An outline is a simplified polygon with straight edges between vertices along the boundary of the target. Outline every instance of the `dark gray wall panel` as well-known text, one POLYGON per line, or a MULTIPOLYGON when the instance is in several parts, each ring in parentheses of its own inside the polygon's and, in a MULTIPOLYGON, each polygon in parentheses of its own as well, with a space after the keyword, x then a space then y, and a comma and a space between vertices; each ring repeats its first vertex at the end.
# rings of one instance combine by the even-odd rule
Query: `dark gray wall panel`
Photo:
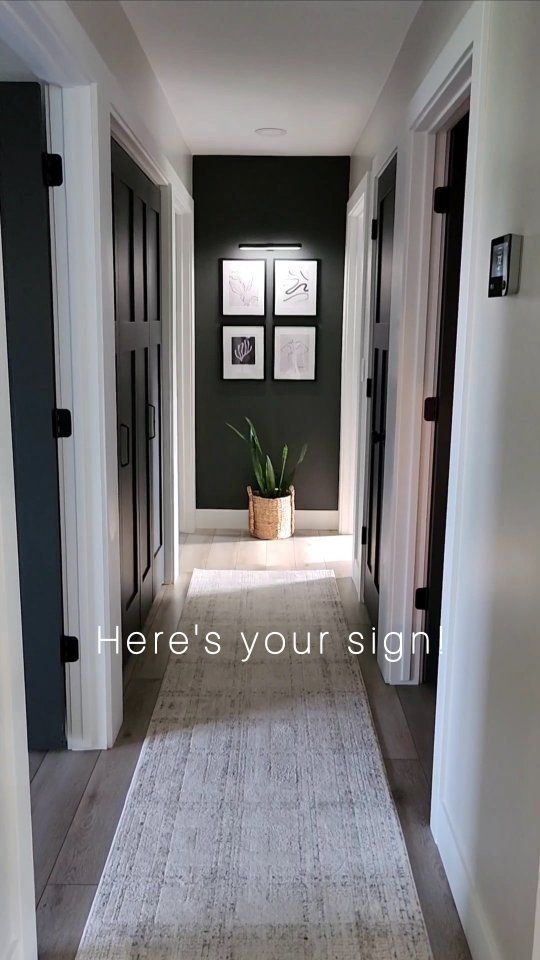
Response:
POLYGON ((238 424, 245 413, 254 420, 266 448, 276 457, 285 441, 295 453, 307 440, 310 449, 296 479, 297 506, 302 509, 337 509, 338 495, 342 307, 346 213, 349 179, 349 157, 261 157, 199 156, 194 158, 195 240, 196 393, 197 507, 202 508, 246 508, 246 484, 252 480, 245 451, 225 425, 226 419, 238 424), (258 323, 262 318, 226 321, 220 317, 220 258, 251 258, 267 259, 266 321, 266 379, 262 382, 221 380, 221 329, 224 322, 258 323), (317 379, 313 382, 273 381, 273 258, 319 259, 319 307, 317 319, 283 318, 279 323, 317 324, 317 379), (238 250, 239 242, 300 241, 303 249, 297 253, 247 253, 238 250))
POLYGON ((0 204, 15 485, 28 738, 30 750, 58 749, 65 746, 65 676, 60 654, 63 619, 57 443, 53 436, 52 413, 56 405, 48 191, 43 178, 42 156, 47 147, 40 85, 32 83, 0 84, 0 204))

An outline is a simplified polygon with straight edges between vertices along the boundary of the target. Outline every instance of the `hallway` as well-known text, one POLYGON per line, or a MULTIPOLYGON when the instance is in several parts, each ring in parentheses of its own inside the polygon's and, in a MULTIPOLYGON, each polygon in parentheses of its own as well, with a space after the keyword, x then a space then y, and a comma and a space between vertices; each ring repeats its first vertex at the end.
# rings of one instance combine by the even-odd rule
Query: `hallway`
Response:
MULTIPOLYGON (((131 657, 126 676, 126 717, 114 749, 97 754, 66 753, 33 758, 32 800, 39 828, 35 835, 36 881, 39 887, 38 923, 41 960, 73 960, 114 835, 166 666, 166 656, 131 657), (56 801, 57 795, 64 797, 61 807, 56 801)), ((407 689, 407 718, 396 689, 384 684, 374 658, 364 654, 359 660, 392 793, 395 800, 435 960, 467 960, 470 956, 429 826, 429 786, 415 742, 421 747, 426 735, 422 705, 425 688, 407 689)), ((162 629, 167 637, 177 626, 193 569, 220 570, 326 570, 334 573, 349 630, 355 628, 368 633, 367 615, 359 608, 351 576, 351 538, 327 532, 297 533, 292 540, 264 542, 230 531, 207 531, 183 537, 182 573, 175 587, 165 587, 146 629, 147 635, 162 629)))
POLYGON ((0 960, 503 960, 540 960, 540 697, 539 315, 540 191, 533 161, 540 153, 540 2, 531 0, 2 0, 0 10, 0 960), (313 648, 326 629, 324 653, 313 648))

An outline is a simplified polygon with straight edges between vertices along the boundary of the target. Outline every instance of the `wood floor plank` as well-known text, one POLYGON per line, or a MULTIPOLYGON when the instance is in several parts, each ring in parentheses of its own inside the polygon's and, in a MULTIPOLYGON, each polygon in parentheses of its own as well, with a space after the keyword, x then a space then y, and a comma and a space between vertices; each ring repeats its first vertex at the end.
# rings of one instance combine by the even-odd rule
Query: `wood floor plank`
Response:
POLYGON ((353 580, 350 576, 344 577, 335 576, 341 600, 348 624, 352 628, 361 626, 365 629, 361 631, 367 636, 371 637, 371 632, 369 616, 365 605, 360 603, 353 580))
POLYGON ((268 545, 267 541, 252 538, 248 539, 246 538, 238 541, 236 553, 236 568, 243 570, 255 570, 267 568, 267 549, 268 545))
POLYGON ((418 686, 400 686, 396 688, 409 728, 411 732, 424 773, 429 784, 431 784, 432 779, 436 698, 436 688, 430 684, 422 684, 418 686))
POLYGON ((29 751, 29 772, 30 782, 32 781, 40 766, 43 761, 44 757, 46 756, 46 752, 42 751, 29 751))
POLYGON ((429 824, 430 807, 429 798, 429 788, 419 761, 401 760, 387 760, 386 764, 391 788, 397 807, 426 924, 435 960, 471 960, 471 956, 445 873, 429 824))
POLYGON ((61 850, 51 876, 51 882, 58 884, 95 884, 99 881, 136 765, 160 687, 160 681, 138 680, 133 679, 126 690, 125 719, 114 747, 100 754, 74 819, 61 850))
POLYGON ((241 542, 237 534, 232 535, 215 535, 208 553, 206 565, 207 569, 235 569, 238 550, 241 542))
POLYGON ((205 568, 207 563, 208 554, 214 537, 213 532, 205 532, 203 533, 196 533, 187 535, 185 542, 181 545, 180 552, 180 571, 183 573, 190 573, 196 568, 205 568))
POLYGON ((89 912, 97 889, 95 885, 58 885, 48 884, 37 911, 38 960, 74 960, 89 912))
POLYGON ((99 751, 50 751, 45 757, 31 783, 31 802, 36 904, 40 900, 59 853, 62 847, 99 756, 99 751))
POLYGON ((324 552, 320 537, 312 535, 303 535, 300 533, 294 535, 295 569, 326 569, 326 564, 324 558, 324 552))
POLYGON ((267 541, 267 569, 273 570, 278 569, 286 570, 291 569, 295 569, 295 563, 294 540, 290 538, 282 540, 267 541))
POLYGON ((360 665, 367 691, 375 725, 382 751, 384 757, 392 759, 418 759, 416 749, 400 702, 395 687, 385 683, 380 672, 375 656, 367 651, 359 657, 360 665))

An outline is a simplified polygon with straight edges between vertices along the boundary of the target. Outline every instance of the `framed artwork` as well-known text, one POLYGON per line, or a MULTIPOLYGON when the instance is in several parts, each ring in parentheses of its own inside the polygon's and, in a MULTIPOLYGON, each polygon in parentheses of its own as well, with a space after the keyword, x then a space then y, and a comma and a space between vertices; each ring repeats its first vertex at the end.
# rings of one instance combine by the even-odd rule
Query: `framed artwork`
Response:
POLYGON ((266 261, 262 260, 222 259, 221 264, 222 308, 222 316, 265 316, 265 293, 266 261))
POLYGON ((304 325, 306 326, 274 326, 274 380, 315 380, 316 360, 316 327, 304 325))
POLYGON ((265 326, 224 325, 222 329, 223 361, 223 380, 263 380, 265 375, 264 354, 265 326))
POLYGON ((316 316, 317 310, 318 260, 286 260, 276 259, 274 263, 274 316, 316 316))

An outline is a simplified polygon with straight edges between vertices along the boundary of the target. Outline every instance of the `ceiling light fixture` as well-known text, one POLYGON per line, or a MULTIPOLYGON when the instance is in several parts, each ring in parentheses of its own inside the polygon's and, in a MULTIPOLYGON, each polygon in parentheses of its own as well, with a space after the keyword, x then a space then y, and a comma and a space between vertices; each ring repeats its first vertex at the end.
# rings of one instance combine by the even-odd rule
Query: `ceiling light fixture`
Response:
POLYGON ((302 244, 292 242, 278 243, 268 242, 266 243, 239 243, 239 250, 252 251, 281 251, 285 250, 290 251, 302 249, 302 244))
POLYGON ((279 137, 287 135, 287 130, 283 128, 275 127, 261 127, 254 130, 257 135, 267 137, 279 137))

